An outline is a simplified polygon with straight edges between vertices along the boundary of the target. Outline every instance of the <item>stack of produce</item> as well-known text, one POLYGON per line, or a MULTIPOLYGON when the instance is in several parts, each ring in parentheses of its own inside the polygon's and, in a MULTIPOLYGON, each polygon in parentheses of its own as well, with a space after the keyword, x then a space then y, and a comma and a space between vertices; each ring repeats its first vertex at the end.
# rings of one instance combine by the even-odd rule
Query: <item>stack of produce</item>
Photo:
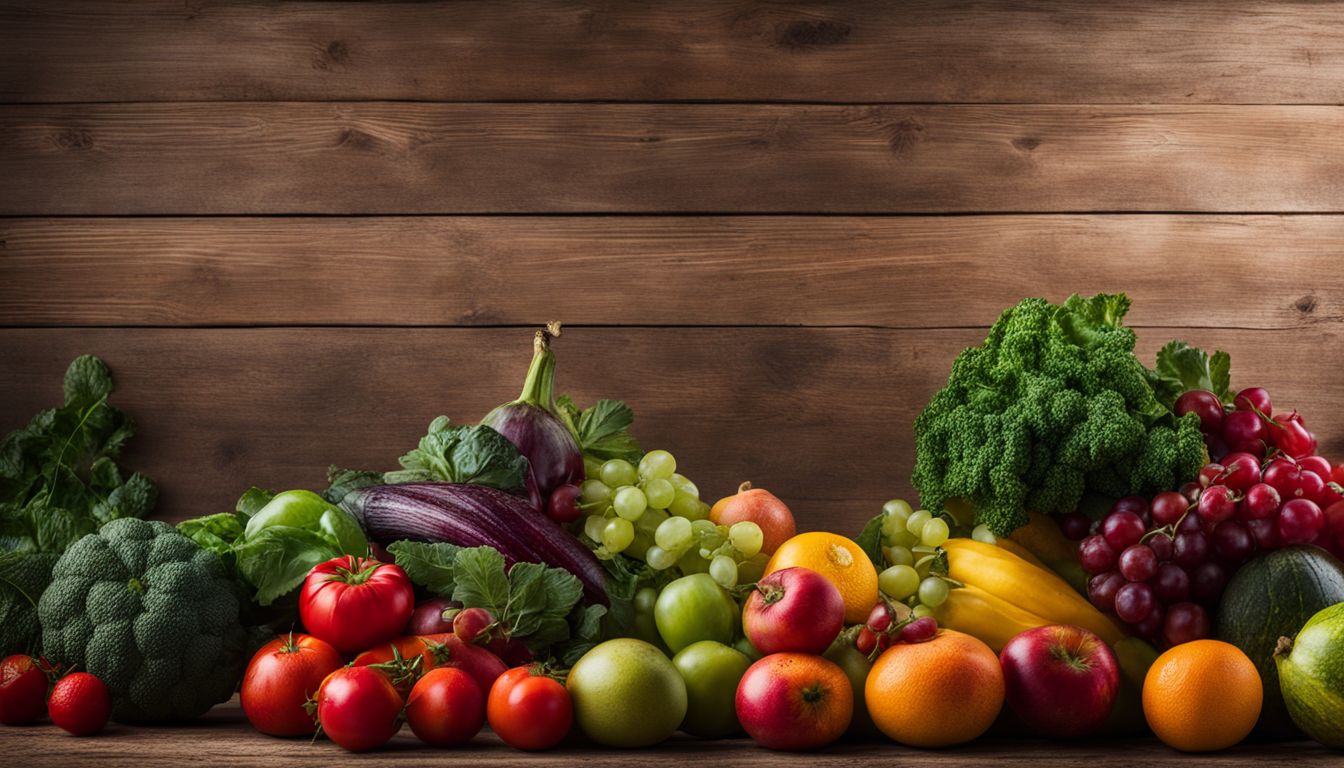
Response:
POLYGON ((1258 729, 1344 747, 1344 641, 1344 469, 1328 462, 1297 412, 1276 413, 1265 389, 1230 390, 1230 358, 1172 341, 1149 369, 1135 357, 1122 294, 1050 302, 1030 298, 1004 312, 982 345, 964 351, 915 424, 917 505, 891 499, 854 539, 824 530, 799 533, 786 501, 747 482, 711 506, 669 451, 642 451, 630 433, 634 413, 620 401, 602 400, 584 410, 556 392, 558 323, 536 333, 521 395, 468 426, 439 417, 393 471, 331 470, 324 492, 247 490, 233 510, 169 525, 138 520, 153 503, 152 485, 111 463, 130 431, 129 419, 106 405, 111 379, 96 358, 78 359, 66 377, 66 404, 6 438, 0 457, 0 650, 16 653, 0 663, 0 723, 50 719, 73 734, 92 735, 107 723, 191 719, 239 689, 243 713, 258 731, 277 737, 324 737, 353 752, 381 748, 406 725, 421 743, 443 749, 469 744, 484 726, 518 750, 550 750, 576 732, 600 746, 645 748, 681 732, 706 739, 746 735, 767 749, 812 750, 845 738, 885 737, 911 747, 947 747, 979 739, 1008 709, 1021 730, 1054 739, 1153 734, 1180 751, 1224 750, 1258 729))

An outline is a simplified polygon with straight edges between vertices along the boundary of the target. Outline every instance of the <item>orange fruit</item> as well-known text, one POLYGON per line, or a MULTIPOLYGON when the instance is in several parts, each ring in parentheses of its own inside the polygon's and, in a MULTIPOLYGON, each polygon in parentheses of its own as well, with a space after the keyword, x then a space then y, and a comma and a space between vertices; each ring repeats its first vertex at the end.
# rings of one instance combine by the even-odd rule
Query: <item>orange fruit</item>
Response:
POLYGON ((826 532, 810 532, 797 535, 782 543, 767 563, 763 576, 790 567, 808 568, 822 575, 838 588, 844 601, 845 609, 844 619, 846 624, 864 623, 878 599, 878 578, 876 570, 867 554, 852 540, 837 534, 826 532))
POLYGON ((1251 732, 1259 717, 1263 701, 1263 685, 1255 665, 1239 648, 1221 641, 1206 639, 1177 645, 1159 656, 1146 675, 1142 695, 1143 709, 1150 727, 1163 742, 1175 749, 1188 752, 1204 752, 1224 749, 1239 743, 1251 732))
POLYGON ((986 644, 971 636, 951 630, 941 630, 935 638, 923 643, 897 643, 878 656, 866 680, 865 701, 873 721, 884 734, 901 744, 923 748, 944 747, 968 742, 982 735, 997 719, 1005 699, 1005 684, 998 658, 986 644))
POLYGON ((795 535, 796 525, 791 511, 778 497, 766 490, 752 487, 751 482, 743 482, 736 494, 720 499, 710 509, 710 519, 717 525, 730 525, 743 521, 756 522, 763 534, 762 552, 768 555, 773 554, 781 544, 795 535))

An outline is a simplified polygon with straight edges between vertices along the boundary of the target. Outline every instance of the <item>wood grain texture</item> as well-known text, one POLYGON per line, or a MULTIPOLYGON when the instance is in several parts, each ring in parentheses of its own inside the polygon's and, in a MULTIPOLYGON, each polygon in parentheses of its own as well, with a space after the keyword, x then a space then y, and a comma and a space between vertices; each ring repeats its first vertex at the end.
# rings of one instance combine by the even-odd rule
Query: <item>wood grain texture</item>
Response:
MULTIPOLYGON (((14 329, 0 331, 0 402, 6 403, 2 431, 58 400, 60 376, 69 360, 85 351, 100 355, 111 365, 119 387, 112 401, 135 416, 140 429, 125 460, 162 484, 159 516, 173 520, 229 509, 246 487, 323 487, 326 466, 390 469, 438 413, 466 423, 515 395, 531 354, 528 329, 14 329)), ((648 448, 668 448, 707 498, 719 498, 747 479, 780 495, 794 511, 801 528, 856 533, 888 497, 910 495, 914 416, 945 379, 956 352, 983 339, 984 329, 971 329, 571 328, 555 344, 560 360, 558 388, 586 404, 604 396, 627 400, 637 414, 635 432, 648 448)), ((1144 330, 1138 352, 1147 360, 1172 335, 1232 353, 1234 384, 1266 386, 1279 409, 1300 408, 1327 456, 1344 455, 1344 390, 1337 386, 1334 366, 1311 364, 1309 351, 1339 347, 1344 332, 1334 326, 1279 330, 1144 330)))
MULTIPOLYGON (((458 764, 465 760, 501 768, 521 766, 616 766, 636 768, 685 765, 689 761, 710 760, 733 766, 768 766, 793 765, 820 768, 844 768, 868 764, 986 768, 1033 768, 1045 761, 1055 765, 1088 765, 1100 768, 1145 768, 1179 763, 1188 766, 1227 766, 1264 764, 1338 766, 1344 762, 1340 755, 1314 743, 1251 743, 1211 755, 1178 755, 1152 738, 1064 743, 997 737, 985 738, 967 746, 943 750, 914 750, 883 741, 849 742, 805 754, 778 753, 759 748, 745 738, 703 741, 677 735, 656 750, 617 750, 596 748, 576 738, 549 752, 529 753, 510 749, 488 730, 478 735, 467 747, 451 750, 433 749, 418 741, 405 727, 384 749, 357 756, 360 764, 458 764)), ((250 729, 235 700, 214 709, 196 724, 141 729, 117 725, 92 738, 70 738, 50 724, 20 728, 0 728, 0 749, 24 766, 65 766, 93 761, 108 768, 148 768, 196 763, 265 766, 325 765, 355 759, 327 740, 273 739, 250 729)))
POLYGON ((10 0, 0 4, 0 101, 416 99, 420 100, 786 100, 858 102, 1190 102, 1337 103, 1344 101, 1344 19, 1331 2, 1228 0, 1021 3, 1014 0, 902 2, 898 7, 878 0, 791 3, 697 0, 669 5, 654 3, 539 0, 368 3, 149 1, 109 3, 102 0, 10 0))
POLYGON ((1344 319, 1344 272, 1338 268, 1344 236, 1344 216, 1043 215, 930 217, 447 217, 96 219, 0 219, 0 325, 114 325, 118 326, 307 325, 443 326, 538 325, 554 317, 578 325, 786 325, 920 328, 983 326, 1025 295, 1062 299, 1072 292, 1126 291, 1134 300, 1130 325, 1303 328, 1344 319))
POLYGON ((616 105, 212 103, 1 107, 0 112, 0 215, 321 213, 752 212, 874 213, 1051 211, 1344 212, 1344 106, 1167 107, 1015 106, 616 105))

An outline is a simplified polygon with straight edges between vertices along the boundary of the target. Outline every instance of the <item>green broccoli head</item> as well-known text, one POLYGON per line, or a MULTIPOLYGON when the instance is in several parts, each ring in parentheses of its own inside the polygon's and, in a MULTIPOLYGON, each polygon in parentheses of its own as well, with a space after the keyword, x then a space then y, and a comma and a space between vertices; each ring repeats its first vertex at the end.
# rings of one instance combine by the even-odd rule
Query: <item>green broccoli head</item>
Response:
POLYGON ((234 582, 217 555, 201 548, 163 522, 127 518, 113 521, 73 544, 55 565, 51 584, 39 600, 38 613, 43 631, 43 653, 54 661, 77 666, 99 677, 107 686, 113 698, 113 718, 122 722, 182 720, 194 718, 233 695, 248 651, 247 640, 239 619, 240 603, 234 582))
POLYGON ((1120 324, 1130 304, 1127 296, 1103 294, 1087 299, 1075 295, 1058 307, 1040 298, 1026 299, 1002 314, 981 346, 964 350, 954 362, 949 380, 916 419, 916 463, 913 482, 926 508, 941 509, 949 499, 962 498, 975 504, 978 521, 1002 536, 1027 523, 1027 509, 1054 515, 1073 511, 1088 493, 1115 497, 1170 488, 1194 476, 1206 456, 1196 420, 1176 419, 1154 395, 1149 373, 1134 355, 1135 334, 1120 324))

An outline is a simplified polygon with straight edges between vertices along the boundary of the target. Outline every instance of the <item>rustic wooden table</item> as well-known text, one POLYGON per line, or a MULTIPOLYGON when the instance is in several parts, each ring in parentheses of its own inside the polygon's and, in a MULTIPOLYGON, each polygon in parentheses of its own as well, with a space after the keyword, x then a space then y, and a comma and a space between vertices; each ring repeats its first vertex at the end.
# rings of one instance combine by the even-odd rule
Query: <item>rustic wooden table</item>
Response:
POLYGON ((766 766, 795 765, 813 768, 853 768, 858 765, 1023 768, 1076 765, 1091 768, 1136 768, 1177 763, 1184 766, 1228 766, 1250 764, 1344 766, 1344 755, 1312 743, 1251 743, 1214 755, 1185 755, 1168 749, 1154 739, 1128 740, 1092 740, 1079 744, 997 738, 986 738, 967 747, 937 751, 915 750, 884 742, 849 743, 814 752, 794 754, 764 750, 745 739, 706 741, 678 737, 653 750, 609 750, 576 743, 543 753, 524 753, 508 747, 486 730, 467 748, 448 750, 433 749, 420 742, 405 728, 385 749, 357 756, 343 751, 329 742, 267 737, 252 730, 234 701, 216 708, 194 725, 147 727, 113 726, 94 738, 72 738, 48 724, 21 728, 0 728, 0 750, 5 765, 20 768, 95 764, 103 768, 148 768, 194 764, 242 766, 327 766, 337 761, 357 760, 362 763, 417 765, 467 762, 507 768, 518 766, 672 766, 712 762, 726 766, 766 766))

